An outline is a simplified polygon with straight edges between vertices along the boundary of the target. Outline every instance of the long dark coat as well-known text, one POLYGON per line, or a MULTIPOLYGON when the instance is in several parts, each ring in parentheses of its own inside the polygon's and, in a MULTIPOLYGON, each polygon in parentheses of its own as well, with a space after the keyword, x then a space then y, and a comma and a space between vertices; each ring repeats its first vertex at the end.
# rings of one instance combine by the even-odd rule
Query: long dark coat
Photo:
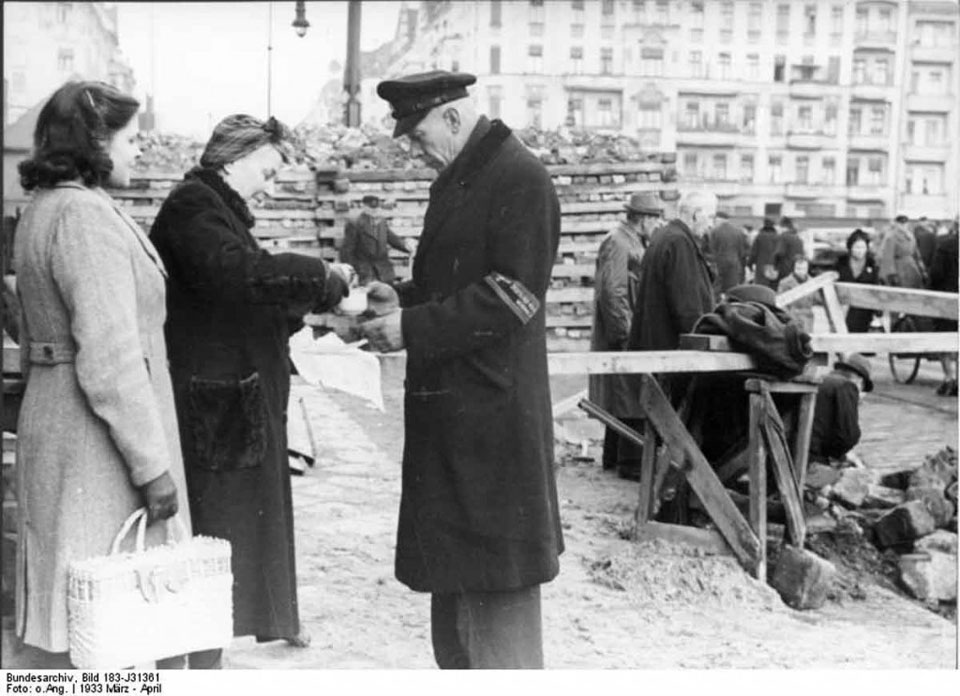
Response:
POLYGON ((271 254, 261 249, 251 233, 252 217, 241 198, 213 171, 193 170, 167 197, 153 225, 150 235, 169 272, 166 334, 195 532, 227 539, 232 543, 234 584, 234 633, 263 639, 295 636, 299 633, 291 493, 286 445, 286 410, 289 392, 288 315, 292 305, 321 303, 324 292, 326 267, 321 260, 294 254, 271 254))
POLYGON ((779 235, 773 227, 762 227, 759 231, 752 244, 747 264, 754 269, 754 283, 764 285, 775 290, 779 281, 779 274, 776 267, 776 255, 779 244, 779 235))
MULTIPOLYGON (((605 237, 600 246, 596 264, 591 341, 591 351, 620 351, 625 349, 633 316, 639 297, 639 270, 646 246, 639 232, 626 223, 622 223, 605 237)), ((589 394, 590 400, 619 418, 642 418, 635 382, 630 375, 589 375, 589 394)))
POLYGON ((730 288, 743 283, 744 279, 744 270, 750 248, 747 237, 743 229, 726 220, 712 230, 710 237, 710 249, 717 269, 716 290, 720 292, 725 292, 730 288))
POLYGON ((343 243, 340 250, 340 258, 342 262, 351 264, 357 273, 360 284, 364 285, 373 280, 391 283, 395 278, 395 270, 389 256, 389 247, 404 251, 406 250, 402 239, 391 230, 386 220, 362 211, 356 218, 348 221, 345 227, 343 243))
POLYGON ((803 242, 799 235, 795 230, 788 229, 780 234, 776 252, 775 259, 780 281, 792 274, 794 266, 794 257, 798 254, 804 254, 804 249, 803 242))
POLYGON ((841 459, 859 442, 861 435, 859 423, 859 391, 854 383, 841 374, 833 372, 826 376, 818 387, 813 420, 809 452, 811 459, 819 461, 830 458, 841 459))
POLYGON ((558 556, 563 549, 553 464, 552 416, 546 357, 544 302, 559 239, 560 216, 558 200, 548 173, 501 122, 482 118, 461 154, 433 182, 424 228, 414 261, 412 280, 400 286, 403 336, 407 351, 402 489, 396 555, 396 577, 413 590, 435 592, 488 591, 514 589, 549 581, 558 573, 558 556))
POLYGON ((628 345, 631 350, 672 350, 678 347, 680 334, 690 332, 697 319, 713 308, 712 276, 697 240, 684 222, 673 219, 652 241, 641 263, 639 294, 640 298, 633 320, 628 345))
MULTIPOLYGON (((836 269, 839 275, 838 282, 846 282, 876 285, 879 281, 879 268, 873 255, 868 252, 865 261, 864 266, 859 275, 854 276, 853 272, 850 266, 850 254, 845 254, 838 258, 836 269)), ((868 331, 873 317, 874 311, 870 309, 854 307, 850 306, 848 310, 845 321, 848 331, 852 333, 864 333, 868 331)))

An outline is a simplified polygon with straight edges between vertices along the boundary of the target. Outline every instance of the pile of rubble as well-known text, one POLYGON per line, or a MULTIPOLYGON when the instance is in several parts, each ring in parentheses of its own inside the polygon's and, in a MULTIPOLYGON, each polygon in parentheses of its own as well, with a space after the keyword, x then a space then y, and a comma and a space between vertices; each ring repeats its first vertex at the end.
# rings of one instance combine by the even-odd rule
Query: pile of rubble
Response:
POLYGON ((807 496, 822 513, 809 521, 807 548, 835 564, 874 574, 892 575, 902 588, 935 610, 944 602, 955 607, 957 596, 957 488, 958 468, 956 451, 948 447, 929 457, 917 469, 880 476, 877 472, 861 468, 837 469, 812 463, 807 475, 807 496))
MULTIPOLYGON (((418 156, 412 154, 407 138, 393 139, 390 134, 370 125, 354 128, 336 124, 324 125, 302 124, 293 130, 293 158, 313 169, 360 170, 400 169, 405 170, 426 168, 426 163, 418 156)), ((517 136, 546 164, 576 164, 642 161, 649 153, 643 151, 638 140, 622 134, 606 134, 562 129, 551 131, 529 128, 516 131, 517 136)), ((137 165, 137 171, 185 171, 196 164, 205 144, 184 136, 155 133, 141 133, 140 144, 143 155, 137 165)))

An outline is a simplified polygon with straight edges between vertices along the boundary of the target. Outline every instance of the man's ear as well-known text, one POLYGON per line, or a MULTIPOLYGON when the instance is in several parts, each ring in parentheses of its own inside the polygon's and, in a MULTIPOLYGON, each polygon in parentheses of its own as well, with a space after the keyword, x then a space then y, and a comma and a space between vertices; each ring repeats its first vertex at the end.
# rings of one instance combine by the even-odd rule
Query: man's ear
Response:
POLYGON ((461 117, 458 110, 454 107, 450 107, 445 109, 442 115, 443 119, 448 125, 452 133, 457 134, 460 129, 462 124, 461 117))

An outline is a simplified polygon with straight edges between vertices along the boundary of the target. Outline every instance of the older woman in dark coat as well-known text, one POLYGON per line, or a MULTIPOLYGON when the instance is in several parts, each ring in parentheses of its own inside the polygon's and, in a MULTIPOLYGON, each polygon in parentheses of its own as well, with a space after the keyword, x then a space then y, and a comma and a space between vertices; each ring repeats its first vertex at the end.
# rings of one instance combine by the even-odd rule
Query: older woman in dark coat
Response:
MULTIPOLYGON (((295 254, 270 254, 260 248, 251 231, 254 221, 246 200, 266 189, 281 163, 282 126, 271 119, 267 124, 248 116, 227 117, 216 127, 199 163, 167 197, 152 227, 151 237, 169 271, 167 337, 188 485, 188 498, 196 532, 230 540, 233 549, 234 635, 256 635, 258 640, 286 639, 293 644, 301 643, 294 556, 293 518, 285 426, 290 374, 288 343, 292 313, 312 307, 327 309, 340 300, 348 284, 339 270, 332 271, 322 260, 295 254)), ((191 655, 191 667, 219 667, 220 655, 191 655)))

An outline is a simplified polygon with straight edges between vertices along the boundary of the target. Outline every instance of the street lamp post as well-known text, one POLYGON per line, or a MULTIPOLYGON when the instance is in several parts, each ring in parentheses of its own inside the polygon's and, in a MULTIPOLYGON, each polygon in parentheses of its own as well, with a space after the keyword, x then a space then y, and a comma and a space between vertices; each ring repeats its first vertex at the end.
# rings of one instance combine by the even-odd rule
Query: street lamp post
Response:
POLYGON ((357 0, 349 0, 348 11, 347 56, 344 79, 344 88, 347 93, 347 100, 345 108, 345 125, 349 127, 359 127, 361 122, 361 105, 358 97, 361 87, 360 52, 361 2, 357 0))

